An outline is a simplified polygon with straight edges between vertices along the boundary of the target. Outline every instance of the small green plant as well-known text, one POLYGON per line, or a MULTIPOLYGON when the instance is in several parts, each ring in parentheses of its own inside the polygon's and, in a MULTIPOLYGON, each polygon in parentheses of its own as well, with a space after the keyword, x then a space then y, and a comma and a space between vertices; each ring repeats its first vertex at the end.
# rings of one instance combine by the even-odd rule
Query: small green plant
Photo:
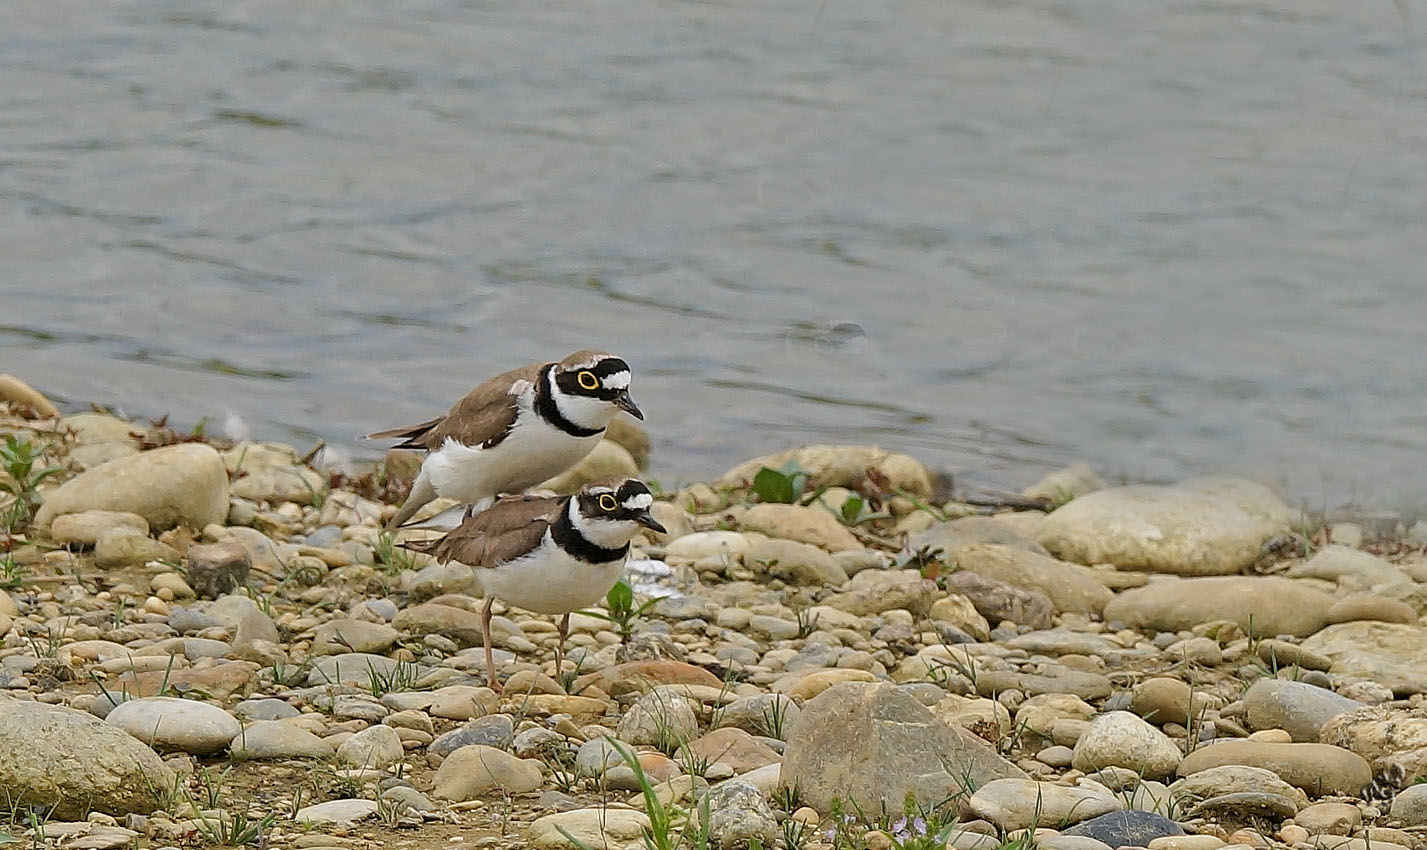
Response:
POLYGON ((0 555, 0 589, 15 589, 21 587, 29 571, 17 562, 11 553, 0 555))
MULTIPOLYGON (((642 837, 645 850, 708 850, 710 843, 708 831, 709 807, 707 795, 702 799, 699 812, 686 812, 671 804, 666 805, 659 797, 633 751, 607 735, 606 739, 633 772, 641 791, 645 811, 650 822, 642 837)), ((558 825, 562 836, 579 850, 595 850, 558 825)))
POLYGON ((0 478, 0 497, 5 502, 0 507, 0 529, 8 538, 27 526, 39 501, 37 488, 45 480, 63 471, 63 467, 53 466, 35 469, 49 446, 38 447, 13 433, 5 435, 4 442, 0 446, 0 469, 4 474, 0 478))
POLYGON ((420 670, 417 664, 398 660, 389 672, 378 671, 374 665, 368 666, 369 682, 369 689, 373 696, 379 698, 389 693, 401 692, 413 690, 420 676, 420 670))
POLYGON ((580 612, 611 623, 623 641, 627 641, 633 634, 635 621, 653 607, 657 600, 650 599, 636 606, 633 589, 626 579, 622 578, 611 587, 606 596, 607 611, 592 609, 580 612))
POLYGON ((257 847, 265 846, 265 835, 276 822, 277 816, 271 813, 254 821, 246 811, 236 810, 223 817, 214 817, 200 816, 195 822, 199 832, 208 843, 228 847, 252 846, 257 847))
POLYGON ((840 505, 839 518, 845 525, 857 526, 878 520, 891 518, 891 514, 885 511, 874 511, 869 509, 866 501, 860 494, 852 494, 840 505))
POLYGON ((809 474, 794 461, 790 461, 778 470, 764 466, 756 473, 752 485, 752 491, 760 502, 790 504, 799 502, 804 496, 809 480, 809 474))
POLYGON ((800 607, 794 610, 797 626, 797 636, 800 640, 806 638, 816 630, 818 626, 819 616, 816 612, 812 612, 809 608, 804 607, 800 607))
POLYGON ((787 730, 787 719, 789 708, 792 704, 790 700, 775 696, 763 710, 763 727, 768 736, 780 740, 786 740, 785 734, 787 730))
POLYGON ((415 567, 415 559, 413 553, 409 550, 400 546, 394 533, 383 531, 378 535, 373 548, 373 552, 377 566, 383 572, 389 575, 397 575, 415 567))

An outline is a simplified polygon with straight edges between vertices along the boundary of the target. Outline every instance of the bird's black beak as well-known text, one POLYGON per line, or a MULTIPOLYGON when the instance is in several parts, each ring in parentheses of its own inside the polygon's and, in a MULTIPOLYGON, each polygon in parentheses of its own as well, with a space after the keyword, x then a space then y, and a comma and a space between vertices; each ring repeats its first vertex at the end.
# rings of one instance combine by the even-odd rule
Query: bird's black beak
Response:
POLYGON ((653 517, 649 511, 644 511, 634 517, 637 523, 658 533, 667 533, 667 529, 653 517))
POLYGON ((640 421, 644 420, 644 416, 641 410, 632 399, 627 391, 623 391, 614 400, 615 405, 620 409, 628 413, 640 421))

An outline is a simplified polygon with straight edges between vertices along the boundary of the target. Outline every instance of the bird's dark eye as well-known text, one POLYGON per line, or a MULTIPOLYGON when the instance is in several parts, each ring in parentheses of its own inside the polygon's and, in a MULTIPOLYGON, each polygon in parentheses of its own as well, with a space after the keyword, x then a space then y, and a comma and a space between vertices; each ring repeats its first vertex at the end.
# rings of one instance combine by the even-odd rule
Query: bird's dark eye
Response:
POLYGON ((618 508, 618 502, 611 494, 601 494, 598 499, 598 505, 601 510, 608 512, 615 512, 618 508))
POLYGON ((577 381, 580 387, 587 390, 594 390, 599 388, 600 382, 597 376, 591 371, 586 370, 577 373, 577 381))

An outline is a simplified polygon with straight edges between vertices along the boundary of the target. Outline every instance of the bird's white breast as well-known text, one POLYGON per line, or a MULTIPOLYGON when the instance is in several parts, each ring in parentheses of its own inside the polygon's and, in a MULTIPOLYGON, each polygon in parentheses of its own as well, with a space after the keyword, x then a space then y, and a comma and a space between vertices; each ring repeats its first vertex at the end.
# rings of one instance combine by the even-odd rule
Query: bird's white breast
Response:
POLYGON ((539 546, 530 554, 497 567, 476 570, 485 594, 494 596, 509 604, 538 613, 561 614, 591 606, 602 600, 623 572, 625 558, 603 564, 590 564, 572 557, 555 544, 548 530, 539 546))
POLYGON ((428 456, 422 467, 438 496, 470 503, 501 493, 518 492, 564 472, 591 451, 601 438, 601 434, 584 437, 573 436, 547 423, 532 411, 533 390, 520 395, 517 421, 503 441, 491 447, 467 446, 450 439, 439 449, 428 456))

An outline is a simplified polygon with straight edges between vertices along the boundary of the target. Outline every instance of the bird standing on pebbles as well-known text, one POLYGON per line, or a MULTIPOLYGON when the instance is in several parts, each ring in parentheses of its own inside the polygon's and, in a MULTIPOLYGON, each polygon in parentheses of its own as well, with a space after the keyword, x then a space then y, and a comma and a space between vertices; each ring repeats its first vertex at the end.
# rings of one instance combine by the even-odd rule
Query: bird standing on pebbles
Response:
POLYGON ((600 601, 621 576, 631 540, 642 527, 662 533, 667 530, 649 513, 654 500, 648 486, 636 479, 628 479, 615 486, 589 484, 573 495, 558 497, 520 496, 502 498, 485 510, 464 519, 458 527, 439 538, 425 542, 409 542, 401 545, 433 555, 440 564, 455 561, 475 568, 485 599, 482 616, 488 683, 493 690, 501 690, 495 674, 490 626, 493 599, 538 613, 560 614, 555 673, 560 675, 570 613, 600 601))
POLYGON ((481 511, 499 494, 521 491, 567 470, 595 448, 611 420, 622 410, 642 420, 643 414, 628 394, 632 375, 626 361, 608 353, 582 349, 557 362, 530 365, 498 375, 477 386, 442 416, 417 425, 371 433, 367 439, 401 438, 394 448, 428 451, 407 501, 387 526, 389 530, 403 525, 423 506, 438 497, 454 499, 466 507, 466 516, 481 511))

